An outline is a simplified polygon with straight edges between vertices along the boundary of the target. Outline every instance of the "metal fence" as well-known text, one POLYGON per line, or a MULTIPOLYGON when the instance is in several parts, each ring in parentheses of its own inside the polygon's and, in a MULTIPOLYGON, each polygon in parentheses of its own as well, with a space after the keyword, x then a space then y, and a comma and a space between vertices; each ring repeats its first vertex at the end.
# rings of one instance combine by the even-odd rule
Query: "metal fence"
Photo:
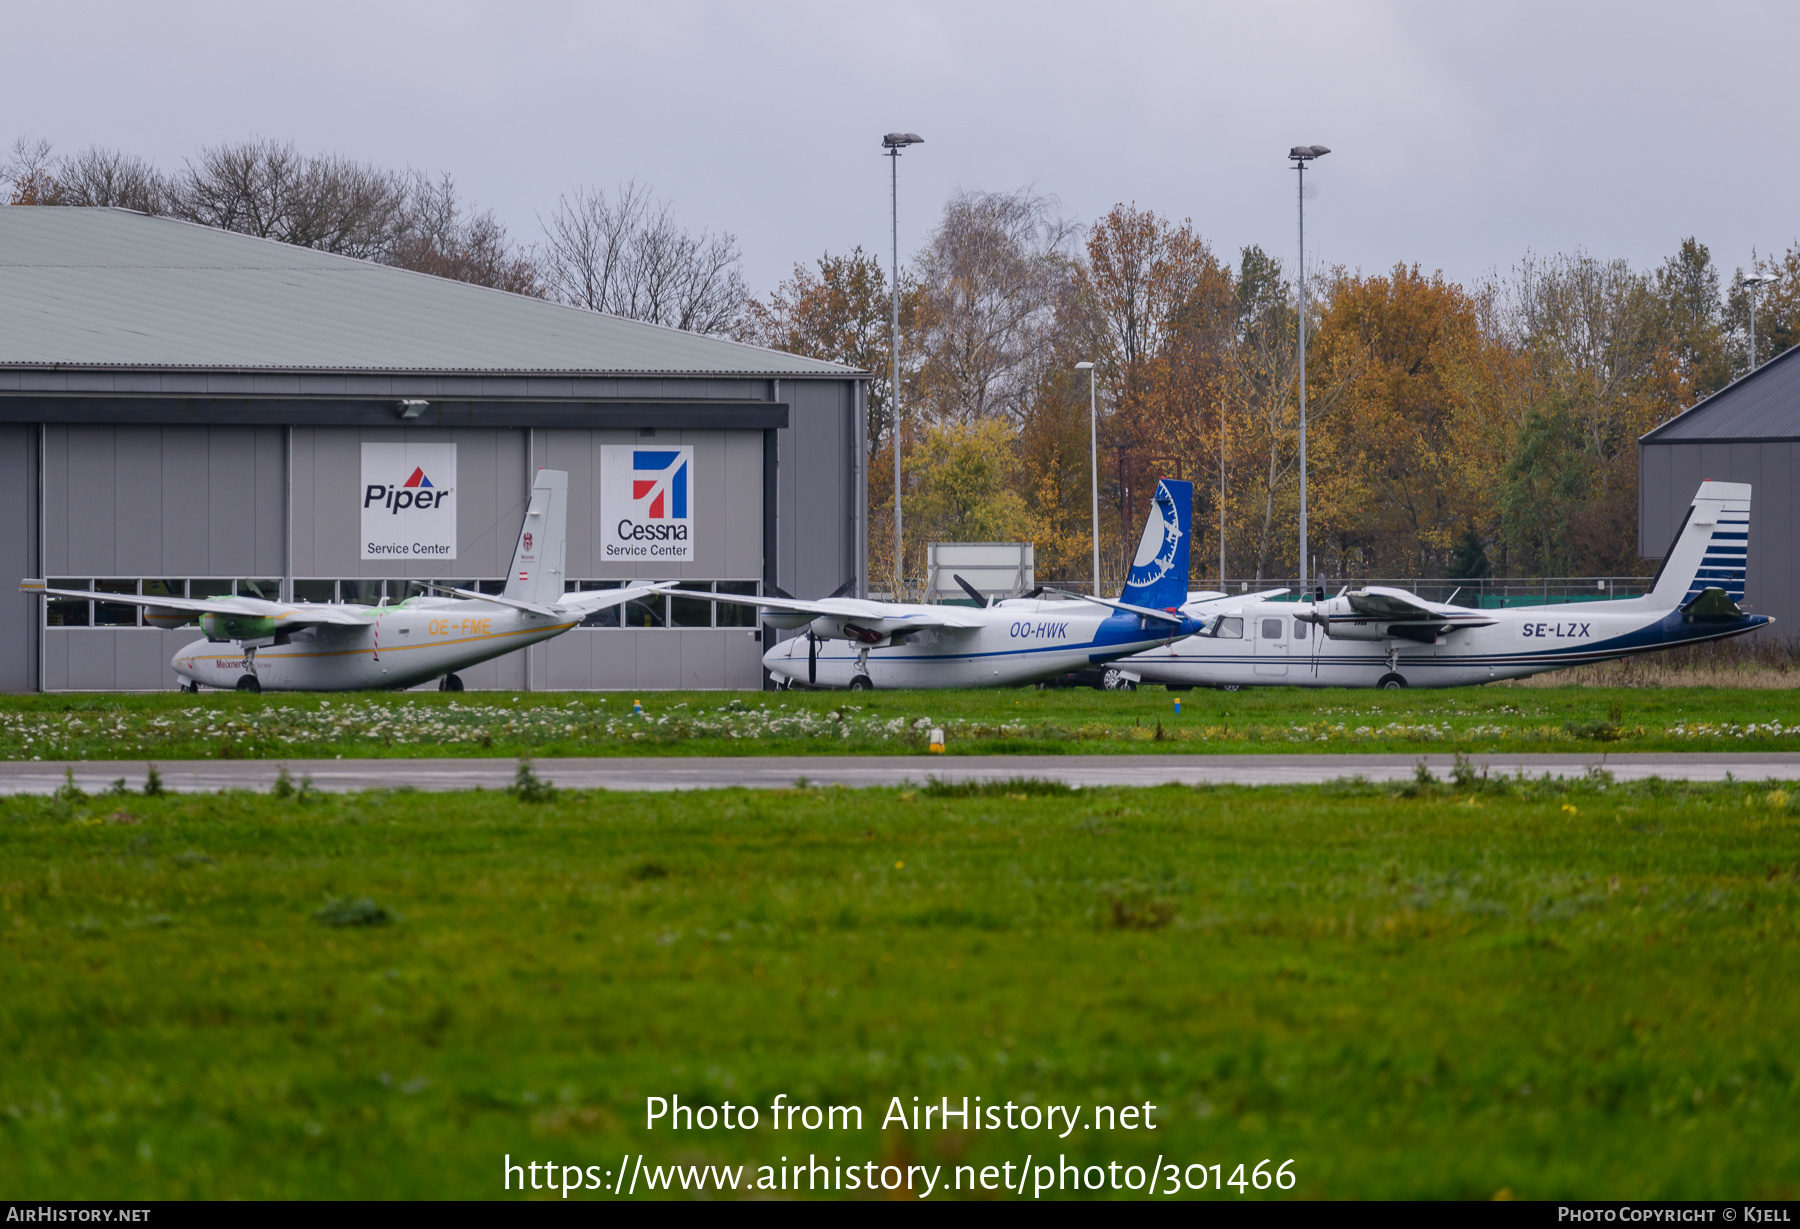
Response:
MULTIPOLYGON (((1467 579, 1439 578, 1326 577, 1315 580, 1331 596, 1345 588, 1357 589, 1372 585, 1404 590, 1430 601, 1482 609, 1602 601, 1640 597, 1649 591, 1653 576, 1525 577, 1467 579)), ((1290 594, 1277 600, 1299 600, 1299 581, 1294 578, 1271 578, 1262 580, 1231 579, 1224 588, 1231 594, 1286 587, 1290 594)), ((875 600, 918 601, 927 590, 927 578, 907 578, 896 595, 889 584, 872 583, 870 597, 875 600)), ((1037 583, 1074 592, 1088 592, 1092 585, 1086 580, 1061 581, 1040 576, 1037 583)), ((1217 577, 1196 577, 1191 583, 1193 591, 1221 589, 1217 577)), ((1119 592, 1122 582, 1102 580, 1102 594, 1109 597, 1119 592)))

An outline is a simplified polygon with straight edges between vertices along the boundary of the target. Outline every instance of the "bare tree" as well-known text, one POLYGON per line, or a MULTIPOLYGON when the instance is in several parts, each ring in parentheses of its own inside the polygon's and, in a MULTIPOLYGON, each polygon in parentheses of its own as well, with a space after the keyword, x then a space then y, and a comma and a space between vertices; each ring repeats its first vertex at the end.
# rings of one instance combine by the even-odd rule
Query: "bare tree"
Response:
POLYGON ((920 288, 918 380, 919 396, 937 418, 972 421, 999 413, 1018 423, 1059 304, 1075 266, 1067 250, 1077 228, 1060 214, 1058 201, 1026 187, 1012 192, 960 192, 947 203, 941 220, 914 264, 920 288))
POLYGON ((400 211, 396 230, 381 257, 384 263, 442 277, 534 296, 542 296, 538 267, 531 251, 512 247, 504 228, 491 211, 466 212, 457 197, 453 178, 447 173, 435 182, 416 171, 400 211))
POLYGON ((0 175, 11 187, 9 203, 13 205, 60 205, 60 186, 57 181, 51 143, 45 139, 32 140, 21 137, 15 140, 8 160, 0 166, 0 175))
POLYGON ((169 186, 164 176, 149 162, 137 156, 94 146, 58 163, 57 178, 60 189, 60 203, 72 206, 124 208, 155 215, 168 212, 169 186))
POLYGON ((542 272, 551 296, 576 306, 699 333, 714 334, 728 332, 744 310, 748 292, 740 270, 741 256, 734 236, 728 233, 689 232, 675 220, 671 206, 634 181, 621 185, 610 200, 602 191, 582 189, 561 198, 555 214, 543 224, 547 238, 542 272))
POLYGON ((395 235, 407 194, 407 181, 397 173, 331 155, 300 156, 293 144, 258 139, 208 147, 176 177, 170 195, 170 212, 179 217, 210 226, 365 259, 379 259, 395 235))

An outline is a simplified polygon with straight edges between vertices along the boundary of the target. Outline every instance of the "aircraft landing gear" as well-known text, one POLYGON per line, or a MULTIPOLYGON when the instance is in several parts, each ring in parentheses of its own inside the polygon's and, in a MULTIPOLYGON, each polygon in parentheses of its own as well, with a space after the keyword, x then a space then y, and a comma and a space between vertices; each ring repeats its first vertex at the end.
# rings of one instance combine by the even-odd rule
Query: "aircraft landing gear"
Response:
POLYGON ((1237 692, 1243 690, 1243 685, 1235 683, 1217 684, 1217 690, 1228 692, 1237 692))
POLYGON ((1375 685, 1377 689, 1390 690, 1405 689, 1408 685, 1403 676, 1393 671, 1382 676, 1375 685))
POLYGON ((440 679, 438 690, 448 692, 463 692, 464 684, 458 675, 451 673, 440 679))
POLYGON ((254 674, 245 674, 238 679, 235 690, 250 694, 260 694, 262 690, 260 682, 254 674))
POLYGON ((1137 690, 1137 684, 1130 679, 1125 677, 1121 671, 1115 668, 1109 668, 1102 674, 1102 689, 1110 691, 1133 691, 1137 690))
POLYGON ((868 691, 873 690, 873 682, 867 674, 854 674, 849 684, 849 691, 868 691))
POLYGON ((188 694, 198 694, 200 690, 200 686, 197 680, 190 680, 182 685, 181 690, 188 694))

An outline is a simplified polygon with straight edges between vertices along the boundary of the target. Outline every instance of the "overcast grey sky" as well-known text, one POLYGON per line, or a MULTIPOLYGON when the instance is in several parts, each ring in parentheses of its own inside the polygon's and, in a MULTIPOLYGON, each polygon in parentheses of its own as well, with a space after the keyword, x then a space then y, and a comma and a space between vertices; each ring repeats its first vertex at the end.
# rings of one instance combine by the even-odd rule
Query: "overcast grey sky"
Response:
POLYGON ((1193 221, 1224 256, 1251 242, 1293 259, 1295 193, 1283 154, 1292 143, 1328 144, 1308 204, 1309 252, 1371 273, 1405 260, 1466 280, 1523 254, 1576 248, 1651 265, 1696 233, 1725 271, 1800 238, 1792 154, 1793 70, 1780 68, 1800 34, 1800 5, 1767 3, 1221 3, 409 3, 203 4, 8 4, 8 51, 0 76, 6 136, 49 137, 63 153, 94 143, 141 152, 168 170, 201 144, 262 134, 375 162, 453 172, 466 195, 496 211, 518 239, 533 241, 561 191, 636 177, 673 201, 683 222, 737 233, 753 291, 763 293, 796 262, 859 245, 888 250, 888 167, 877 146, 882 132, 907 128, 927 138, 901 166, 901 250, 915 249, 948 193, 1033 183, 1085 222, 1123 200, 1193 221))

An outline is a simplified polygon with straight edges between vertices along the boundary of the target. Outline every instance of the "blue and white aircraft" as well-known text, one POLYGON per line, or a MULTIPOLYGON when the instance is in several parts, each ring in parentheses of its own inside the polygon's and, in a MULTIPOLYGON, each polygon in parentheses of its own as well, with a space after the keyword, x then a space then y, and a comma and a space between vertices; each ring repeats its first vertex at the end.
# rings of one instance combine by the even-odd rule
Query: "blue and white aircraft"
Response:
POLYGON ((1648 594, 1633 599, 1481 609, 1425 601, 1406 591, 1373 586, 1324 599, 1322 592, 1301 603, 1257 601, 1258 594, 1239 598, 1236 606, 1214 600, 1201 616, 1206 631, 1178 643, 1162 646, 1117 663, 1124 676, 1175 686, 1285 685, 1395 688, 1459 686, 1528 675, 1742 635, 1773 621, 1739 608, 1745 592, 1751 488, 1747 483, 1703 482, 1648 594))
POLYGON ((809 601, 779 597, 733 597, 681 591, 678 596, 759 607, 768 623, 786 630, 806 629, 807 634, 771 646, 763 664, 784 685, 842 688, 967 688, 1024 684, 1171 644, 1200 630, 1205 603, 1187 607, 1192 484, 1164 478, 1159 484, 1128 579, 1118 601, 1039 589, 1028 597, 993 601, 977 608, 881 602, 838 596, 809 601))

